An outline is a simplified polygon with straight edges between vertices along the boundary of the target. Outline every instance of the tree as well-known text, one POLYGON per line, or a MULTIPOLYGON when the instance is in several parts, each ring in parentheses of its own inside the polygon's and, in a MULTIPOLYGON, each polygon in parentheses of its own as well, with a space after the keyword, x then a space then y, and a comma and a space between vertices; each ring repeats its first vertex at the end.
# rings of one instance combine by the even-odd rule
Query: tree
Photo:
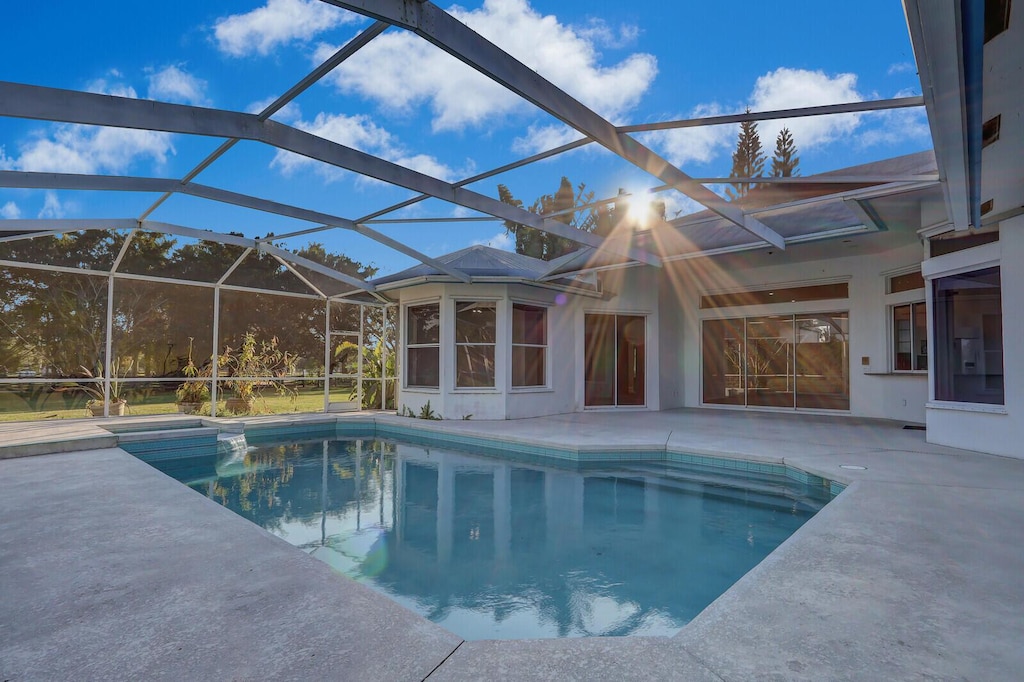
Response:
MULTIPOLYGON (((550 216, 550 219, 572 228, 604 237, 609 236, 618 224, 626 219, 629 203, 623 189, 618 192, 624 199, 619 202, 581 208, 593 202, 594 191, 588 192, 584 183, 580 183, 575 190, 568 178, 563 176, 558 189, 555 193, 539 197, 527 210, 533 213, 550 216)), ((511 221, 505 221, 506 233, 515 236, 515 252, 544 260, 551 260, 579 249, 579 244, 571 240, 511 221)), ((504 203, 520 208, 524 207, 523 202, 515 197, 506 185, 498 184, 499 199, 504 203)), ((653 214, 663 219, 665 210, 663 202, 657 202, 652 207, 653 214)))
MULTIPOLYGON (((765 158, 757 129, 757 121, 744 121, 741 126, 736 149, 732 157, 733 163, 730 177, 763 177, 765 158)), ((757 186, 751 183, 733 183, 725 190, 731 200, 740 199, 757 186)), ((746 113, 750 114, 750 109, 746 108, 746 113)))
POLYGON ((776 177, 790 177, 799 175, 799 158, 792 134, 788 128, 783 128, 779 133, 776 142, 776 147, 772 161, 771 176, 776 177))
MULTIPOLYGON (((51 269, 0 267, 0 371, 7 375, 25 366, 51 377, 77 377, 87 371, 97 375, 104 366, 109 270, 125 244, 125 231, 92 230, 0 243, 0 259, 81 270, 77 273, 51 269)), ((193 355, 198 365, 213 355, 214 290, 209 287, 122 277, 113 280, 113 360, 131 358, 137 371, 150 376, 177 375, 187 362, 184 355, 190 337, 194 339, 193 355)), ((262 338, 280 337, 290 353, 307 363, 299 368, 317 374, 324 364, 324 306, 321 299, 277 295, 267 292, 311 291, 267 254, 250 253, 222 291, 219 345, 238 347, 247 331, 255 331, 262 338), (261 291, 238 290, 238 286, 255 288, 261 291)), ((211 284, 219 280, 246 249, 204 240, 180 245, 173 237, 139 231, 124 252, 119 273, 174 278, 211 284)), ((359 278, 371 277, 376 270, 312 243, 297 254, 359 278)), ((358 307, 333 305, 332 329, 360 329, 358 307)), ((303 272, 321 290, 338 283, 317 273, 303 272)), ((368 334, 381 333, 370 327, 368 334)))

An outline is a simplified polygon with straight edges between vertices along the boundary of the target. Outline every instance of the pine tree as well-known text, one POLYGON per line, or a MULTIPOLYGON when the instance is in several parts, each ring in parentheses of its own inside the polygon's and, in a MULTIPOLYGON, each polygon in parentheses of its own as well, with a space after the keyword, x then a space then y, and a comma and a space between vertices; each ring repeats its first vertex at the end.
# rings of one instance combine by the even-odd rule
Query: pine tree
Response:
MULTIPOLYGON (((741 124, 736 150, 732 156, 733 164, 729 177, 759 177, 763 175, 765 159, 757 129, 757 121, 746 121, 741 124)), ((745 183, 734 183, 725 191, 732 201, 743 197, 757 185, 745 183)), ((746 108, 746 113, 750 114, 750 109, 746 108)))
POLYGON ((778 135, 772 164, 771 173, 773 177, 790 177, 799 175, 799 158, 792 134, 788 128, 783 128, 778 135))

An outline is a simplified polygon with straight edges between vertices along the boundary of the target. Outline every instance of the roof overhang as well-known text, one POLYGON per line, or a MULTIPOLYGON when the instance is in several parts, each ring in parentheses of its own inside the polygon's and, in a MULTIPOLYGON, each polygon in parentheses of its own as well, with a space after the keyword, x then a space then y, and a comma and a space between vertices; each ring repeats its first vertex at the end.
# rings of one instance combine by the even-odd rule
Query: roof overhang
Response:
POLYGON ((954 229, 963 230, 980 226, 982 95, 982 65, 984 34, 984 3, 970 0, 904 0, 904 7, 920 79, 940 175, 944 183, 947 212, 954 229))

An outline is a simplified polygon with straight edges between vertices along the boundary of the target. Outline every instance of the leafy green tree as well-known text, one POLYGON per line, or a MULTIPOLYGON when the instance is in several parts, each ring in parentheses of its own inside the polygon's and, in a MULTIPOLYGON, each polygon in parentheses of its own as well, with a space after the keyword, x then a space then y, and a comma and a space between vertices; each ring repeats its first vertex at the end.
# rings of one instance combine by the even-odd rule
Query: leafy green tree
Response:
MULTIPOLYGON (((762 177, 764 172, 765 158, 757 129, 757 121, 744 121, 741 126, 736 149, 732 156, 733 165, 729 177, 762 177)), ((757 186, 751 183, 733 183, 725 191, 731 200, 741 199, 757 186)), ((750 114, 750 109, 746 108, 746 113, 750 114)))
POLYGON ((776 177, 791 177, 799 175, 799 158, 791 131, 787 128, 783 128, 777 136, 776 147, 772 161, 771 176, 776 177))
MULTIPOLYGON (((586 185, 582 182, 574 189, 568 178, 563 176, 558 190, 553 194, 542 195, 526 209, 533 213, 550 216, 552 220, 573 228, 607 238, 622 221, 627 220, 628 200, 623 189, 618 191, 623 200, 596 206, 586 206, 594 201, 594 191, 586 191, 586 185)), ((515 252, 544 260, 551 260, 579 249, 581 245, 571 240, 511 221, 505 221, 506 233, 515 236, 515 252)), ((524 207, 523 202, 515 197, 506 185, 498 184, 499 198, 502 202, 520 208, 524 207)), ((664 218, 664 203, 656 202, 652 206, 652 211, 664 218)))
MULTIPOLYGON (((0 267, 0 371, 9 375, 25 366, 49 376, 82 376, 84 368, 96 375, 102 370, 106 341, 106 318, 109 271, 125 244, 126 231, 89 230, 56 236, 0 243, 0 259, 88 271, 96 274, 13 267, 0 267)), ((137 370, 151 376, 179 374, 187 363, 185 356, 189 337, 195 337, 194 358, 199 365, 212 356, 213 290, 203 286, 114 278, 114 359, 132 359, 137 370)), ((246 332, 252 329, 263 338, 277 337, 306 364, 299 366, 317 373, 324 364, 324 307, 322 299, 284 296, 225 288, 222 292, 220 345, 238 346, 246 332)), ((171 236, 140 231, 134 234, 117 272, 212 283, 219 281, 244 252, 244 248, 205 240, 179 246, 171 236)), ((250 253, 229 284, 271 291, 312 293, 298 278, 266 254, 250 253)), ((361 279, 371 276, 377 271, 313 243, 298 254, 361 279)), ((317 287, 340 284, 314 272, 303 274, 317 287)), ((337 323, 359 330, 358 307, 349 305, 348 320, 337 323)))

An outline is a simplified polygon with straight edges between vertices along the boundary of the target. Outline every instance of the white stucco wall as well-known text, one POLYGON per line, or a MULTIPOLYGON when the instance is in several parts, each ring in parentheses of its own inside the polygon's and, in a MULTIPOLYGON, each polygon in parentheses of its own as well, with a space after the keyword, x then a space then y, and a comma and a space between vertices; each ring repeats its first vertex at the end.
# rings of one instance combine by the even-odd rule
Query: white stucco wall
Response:
POLYGON ((399 410, 409 409, 417 415, 429 400, 431 411, 446 419, 513 419, 580 411, 584 410, 584 316, 588 313, 609 313, 642 315, 646 317, 645 406, 625 408, 659 410, 659 339, 657 274, 653 268, 640 267, 601 274, 606 295, 602 297, 583 296, 547 288, 517 284, 425 284, 408 287, 399 291, 401 323, 401 349, 406 349, 406 306, 427 303, 439 303, 441 313, 440 346, 440 385, 438 389, 410 388, 405 386, 404 363, 398 393, 399 410), (494 388, 455 388, 454 318, 455 302, 461 300, 493 300, 496 304, 497 334, 494 388), (511 386, 511 308, 514 303, 543 305, 548 309, 547 383, 545 387, 515 388, 511 386))
MULTIPOLYGON (((927 412, 927 438, 929 442, 1013 457, 1024 458, 1024 356, 1019 352, 1024 338, 1024 318, 1021 314, 1021 297, 1024 292, 1024 215, 1000 223, 1000 237, 998 243, 943 256, 947 263, 956 259, 966 261, 985 250, 996 252, 1000 264, 1002 318, 1003 322, 1004 406, 946 404, 937 402, 930 403, 927 412)), ((930 263, 929 267, 946 267, 940 263, 930 263)))
POLYGON ((901 420, 914 423, 924 423, 927 394, 927 375, 891 372, 891 305, 924 300, 924 289, 893 295, 885 294, 887 276, 920 263, 923 250, 919 244, 911 244, 882 254, 853 255, 823 260, 794 261, 785 254, 777 254, 779 265, 744 264, 743 259, 682 261, 666 267, 660 282, 663 343, 661 393, 665 406, 701 406, 701 322, 705 319, 749 317, 760 315, 848 311, 850 331, 850 415, 901 420), (845 300, 803 302, 700 310, 699 301, 702 294, 782 286, 796 286, 837 281, 848 281, 850 296, 845 300))

